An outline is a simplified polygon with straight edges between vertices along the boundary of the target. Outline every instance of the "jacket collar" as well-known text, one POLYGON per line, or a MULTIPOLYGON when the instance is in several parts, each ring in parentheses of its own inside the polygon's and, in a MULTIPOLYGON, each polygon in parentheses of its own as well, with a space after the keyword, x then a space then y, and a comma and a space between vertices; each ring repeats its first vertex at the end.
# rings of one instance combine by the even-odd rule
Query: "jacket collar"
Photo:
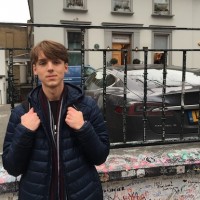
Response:
MULTIPOLYGON (((81 88, 71 84, 67 83, 65 83, 65 91, 68 91, 63 94, 63 103, 67 106, 76 102, 83 97, 84 93, 81 88)), ((39 99, 39 95, 41 90, 42 90, 42 85, 38 86, 30 92, 28 96, 28 100, 30 103, 31 107, 40 107, 38 99, 39 99)))

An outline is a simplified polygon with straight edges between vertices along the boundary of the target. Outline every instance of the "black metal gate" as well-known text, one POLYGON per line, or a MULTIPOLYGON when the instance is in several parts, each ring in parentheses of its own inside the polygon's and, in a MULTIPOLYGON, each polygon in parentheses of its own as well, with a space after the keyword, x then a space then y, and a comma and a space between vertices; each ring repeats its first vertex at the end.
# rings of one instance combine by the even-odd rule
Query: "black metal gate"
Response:
MULTIPOLYGON (((196 135, 191 138, 185 138, 183 129, 184 123, 185 103, 184 105, 185 93, 185 79, 186 69, 187 53, 191 51, 196 51, 200 52, 200 49, 150 49, 146 47, 139 49, 112 49, 108 48, 102 49, 85 49, 84 33, 86 29, 102 29, 111 28, 104 26, 81 26, 65 25, 43 24, 23 24, 13 24, 22 26, 21 25, 37 27, 72 28, 79 28, 81 31, 82 40, 81 43, 81 49, 70 49, 70 51, 80 51, 81 53, 82 61, 81 65, 82 69, 82 88, 84 89, 85 82, 84 75, 84 69, 85 51, 91 51, 102 52, 103 76, 103 90, 102 94, 103 98, 103 111, 105 122, 106 120, 106 109, 107 111, 106 98, 107 90, 106 86, 107 64, 106 60, 108 52, 116 51, 120 51, 124 56, 124 66, 123 70, 124 76, 123 99, 122 122, 122 130, 123 140, 119 142, 115 143, 111 143, 111 148, 121 147, 141 145, 150 145, 167 143, 192 142, 196 141, 200 141, 200 115, 198 115, 198 119, 197 130, 196 135), (144 92, 143 101, 143 139, 136 141, 127 141, 127 67, 128 69, 127 60, 127 55, 128 51, 138 51, 143 52, 144 58, 143 71, 144 69, 143 94, 144 92), (181 128, 179 137, 171 139, 170 140, 166 139, 166 103, 165 99, 166 95, 166 89, 167 67, 167 57, 168 53, 173 51, 178 51, 182 53, 182 83, 181 102, 180 107, 181 113, 180 117, 181 121, 181 128), (164 58, 162 65, 163 67, 162 96, 161 121, 162 132, 160 140, 147 140, 147 123, 148 119, 147 112, 147 103, 148 97, 147 93, 148 85, 148 60, 149 52, 159 51, 163 52, 164 58)), ((15 100, 15 91, 13 77, 13 49, 7 49, 9 52, 8 79, 8 99, 12 109, 14 108, 15 100)), ((148 28, 150 27, 125 27, 132 29, 160 29, 160 27, 148 28)), ((200 29, 178 28, 171 28, 177 30, 198 30, 200 29)), ((200 91, 199 89, 198 110, 198 114, 200 114, 200 91)), ((118 26, 113 28, 118 29, 122 29, 123 27, 118 26)), ((12 26, 12 23, 6 23, 6 25, 12 26)))

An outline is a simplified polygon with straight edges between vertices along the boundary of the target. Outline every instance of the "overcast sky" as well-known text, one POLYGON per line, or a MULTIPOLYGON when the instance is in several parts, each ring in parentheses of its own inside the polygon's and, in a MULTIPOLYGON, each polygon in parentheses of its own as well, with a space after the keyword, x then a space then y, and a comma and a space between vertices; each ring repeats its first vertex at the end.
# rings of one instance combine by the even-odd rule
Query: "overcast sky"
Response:
POLYGON ((0 22, 10 22, 25 23, 30 19, 29 10, 27 0, 0 0, 0 22))

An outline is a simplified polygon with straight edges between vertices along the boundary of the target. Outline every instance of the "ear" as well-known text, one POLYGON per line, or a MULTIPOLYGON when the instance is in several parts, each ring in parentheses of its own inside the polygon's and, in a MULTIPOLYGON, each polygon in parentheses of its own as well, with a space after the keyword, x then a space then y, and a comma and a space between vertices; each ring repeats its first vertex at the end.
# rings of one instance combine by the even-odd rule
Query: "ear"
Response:
POLYGON ((65 63, 65 73, 69 72, 68 71, 68 63, 65 63))
POLYGON ((37 69, 35 65, 33 65, 33 71, 34 75, 39 75, 37 73, 37 69))

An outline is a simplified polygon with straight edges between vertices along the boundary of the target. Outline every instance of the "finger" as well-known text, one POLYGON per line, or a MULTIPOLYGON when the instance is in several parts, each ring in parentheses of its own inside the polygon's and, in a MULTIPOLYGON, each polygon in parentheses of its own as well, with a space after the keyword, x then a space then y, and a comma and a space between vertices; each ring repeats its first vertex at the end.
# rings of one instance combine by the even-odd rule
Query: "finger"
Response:
POLYGON ((29 111, 29 113, 34 113, 34 108, 32 107, 29 111))
POLYGON ((76 109, 72 107, 68 107, 68 111, 74 111, 75 110, 76 112, 76 109))

